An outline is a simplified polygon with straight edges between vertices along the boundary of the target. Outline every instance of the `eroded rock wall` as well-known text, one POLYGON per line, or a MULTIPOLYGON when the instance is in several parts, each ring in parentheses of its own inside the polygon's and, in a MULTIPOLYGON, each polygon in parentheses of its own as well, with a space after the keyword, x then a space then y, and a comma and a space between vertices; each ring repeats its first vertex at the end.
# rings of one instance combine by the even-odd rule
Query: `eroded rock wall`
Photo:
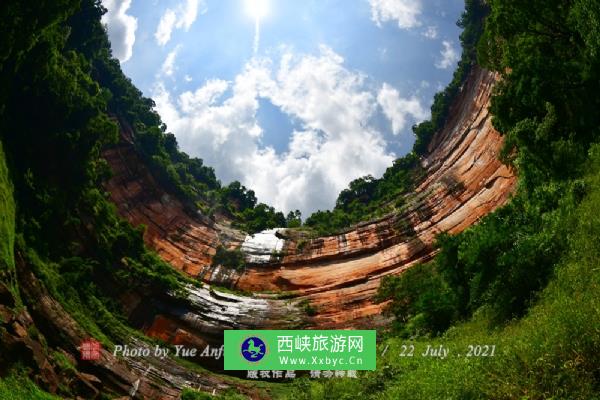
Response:
POLYGON ((406 197, 407 206, 401 211, 377 220, 363 223, 343 234, 311 240, 301 251, 295 251, 296 243, 286 243, 289 254, 277 265, 267 268, 260 266, 251 267, 237 281, 237 287, 250 291, 278 290, 293 291, 299 296, 308 299, 317 311, 317 315, 311 320, 314 326, 331 328, 338 327, 370 326, 386 321, 381 315, 383 304, 374 304, 372 300, 382 277, 391 274, 398 274, 415 263, 427 261, 434 256, 433 241, 440 232, 458 233, 475 223, 482 217, 506 202, 512 192, 516 182, 515 175, 496 158, 502 146, 502 138, 492 125, 488 109, 492 87, 497 77, 492 73, 475 68, 450 112, 451 116, 443 130, 436 135, 430 146, 431 153, 421 162, 425 171, 424 178, 413 193, 406 197))
POLYGON ((202 307, 195 307, 193 300, 179 310, 165 306, 142 324, 149 334, 171 341, 201 339, 211 335, 207 326, 219 329, 231 326, 242 303, 245 314, 260 316, 246 320, 245 326, 257 328, 305 326, 327 328, 373 327, 387 322, 381 311, 385 304, 374 304, 373 297, 383 276, 397 274, 417 263, 429 260, 436 254, 432 245, 439 232, 457 233, 477 222, 480 218, 506 202, 514 188, 516 179, 513 173, 496 159, 502 144, 502 138, 492 126, 488 109, 492 87, 498 76, 475 67, 450 111, 450 116, 444 128, 436 134, 430 145, 430 154, 421 161, 424 174, 415 191, 406 195, 405 208, 377 220, 365 222, 339 235, 313 239, 302 245, 294 239, 285 240, 280 254, 259 254, 261 250, 254 245, 250 260, 262 262, 252 263, 242 273, 211 266, 211 259, 220 243, 228 247, 240 247, 246 238, 244 234, 231 228, 226 220, 214 220, 186 210, 181 202, 161 188, 144 165, 126 134, 121 145, 106 151, 105 155, 115 174, 106 186, 121 214, 135 225, 144 223, 147 227, 145 241, 174 267, 207 283, 236 288, 254 295, 238 296, 221 327, 213 315, 220 313, 218 304, 209 302, 202 307))

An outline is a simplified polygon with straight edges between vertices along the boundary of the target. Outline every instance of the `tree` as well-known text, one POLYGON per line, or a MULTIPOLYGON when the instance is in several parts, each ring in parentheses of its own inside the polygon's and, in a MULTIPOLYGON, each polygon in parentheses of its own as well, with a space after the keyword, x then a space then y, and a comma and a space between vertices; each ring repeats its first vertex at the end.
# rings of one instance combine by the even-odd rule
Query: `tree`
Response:
POLYGON ((293 228, 300 227, 302 223, 301 218, 301 213, 298 209, 294 211, 290 211, 287 216, 286 219, 286 226, 289 228, 293 228))

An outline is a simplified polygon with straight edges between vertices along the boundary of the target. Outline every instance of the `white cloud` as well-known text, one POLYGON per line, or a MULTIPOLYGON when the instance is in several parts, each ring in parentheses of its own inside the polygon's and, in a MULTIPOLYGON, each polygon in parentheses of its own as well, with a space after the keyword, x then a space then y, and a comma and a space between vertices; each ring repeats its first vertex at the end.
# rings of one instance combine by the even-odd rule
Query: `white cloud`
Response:
POLYGON ((178 45, 169 53, 168 54, 163 63, 161 69, 162 73, 167 76, 172 76, 176 68, 175 64, 175 60, 179 51, 181 47, 182 46, 178 45))
POLYGON ((113 54, 122 64, 131 58, 133 46, 135 42, 135 33, 137 29, 137 19, 126 13, 131 5, 131 0, 102 0, 102 4, 108 11, 102 18, 102 23, 107 26, 108 34, 113 54))
POLYGON ((372 20, 380 27, 384 22, 391 21, 396 21, 400 29, 409 29, 422 25, 418 18, 421 13, 421 0, 369 0, 371 7, 372 20))
MULTIPOLYGON (((318 209, 328 209, 332 207, 338 194, 352 179, 369 174, 380 176, 396 156, 387 151, 383 136, 369 123, 378 111, 377 93, 370 88, 363 74, 346 69, 343 58, 327 47, 322 47, 319 56, 297 55, 285 50, 277 62, 267 58, 256 58, 247 63, 244 69, 232 82, 209 80, 196 90, 173 96, 160 81, 154 91, 157 110, 171 131, 175 133, 182 149, 192 155, 203 158, 207 165, 214 166, 220 179, 227 182, 237 179, 255 191, 259 200, 286 211, 300 209, 305 216, 318 209), (265 98, 298 122, 298 129, 293 132, 286 152, 278 155, 273 148, 262 146, 261 141, 263 133, 256 116, 259 105, 258 98, 265 98)), ((410 107, 415 107, 410 100, 406 100, 410 107)), ((414 108, 409 112, 418 113, 418 109, 414 108)))
POLYGON ((229 87, 229 83, 227 81, 216 79, 206 81, 205 85, 199 88, 194 92, 187 91, 180 95, 179 100, 179 105, 182 111, 189 114, 201 112, 207 108, 214 105, 216 101, 220 98, 229 87))
POLYGON ((319 57, 311 56, 305 56, 295 60, 289 52, 283 58, 277 76, 278 86, 269 96, 274 105, 281 107, 283 111, 301 119, 309 129, 321 130, 333 138, 356 130, 361 131, 361 125, 375 110, 373 94, 363 89, 365 76, 361 74, 349 71, 343 67, 343 58, 325 46, 321 46, 321 53, 319 57))
POLYGON ((421 34, 425 37, 432 40, 436 39, 438 36, 438 31, 436 26, 430 26, 421 34))
POLYGON ((162 46, 166 44, 170 39, 173 29, 175 25, 177 17, 174 11, 170 9, 167 9, 160 19, 159 24, 155 33, 155 37, 158 44, 162 46))
POLYGON ((160 20, 154 36, 158 44, 162 46, 169 42, 174 29, 183 29, 187 31, 195 21, 201 6, 203 6, 203 2, 200 0, 186 0, 174 9, 169 8, 165 11, 160 20))
POLYGON ((385 116, 389 119, 392 124, 392 130, 395 135, 399 134, 401 130, 405 127, 408 117, 411 116, 417 122, 423 121, 428 117, 428 113, 423 107, 418 99, 414 96, 407 99, 401 98, 398 91, 386 83, 384 83, 377 96, 377 100, 382 109, 385 116))
POLYGON ((460 58, 458 51, 454 47, 452 42, 444 40, 442 44, 444 48, 440 51, 441 59, 435 63, 436 68, 441 69, 447 69, 453 66, 457 63, 460 58))

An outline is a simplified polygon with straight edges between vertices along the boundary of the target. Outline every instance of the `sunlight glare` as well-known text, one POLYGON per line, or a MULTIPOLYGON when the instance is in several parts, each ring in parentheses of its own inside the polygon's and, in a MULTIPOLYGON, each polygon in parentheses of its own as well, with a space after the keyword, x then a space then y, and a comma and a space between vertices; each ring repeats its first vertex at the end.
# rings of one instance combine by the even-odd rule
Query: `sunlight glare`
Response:
POLYGON ((264 17, 268 14, 269 8, 268 0, 245 0, 246 10, 249 15, 255 19, 259 20, 264 17))

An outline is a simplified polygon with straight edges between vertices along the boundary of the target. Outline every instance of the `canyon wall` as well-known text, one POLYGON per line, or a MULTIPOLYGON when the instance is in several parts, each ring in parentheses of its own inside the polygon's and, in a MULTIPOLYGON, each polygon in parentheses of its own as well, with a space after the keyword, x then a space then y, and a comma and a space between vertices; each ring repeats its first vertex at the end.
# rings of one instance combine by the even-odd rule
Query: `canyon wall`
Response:
POLYGON ((236 282, 236 286, 247 291, 289 291, 309 301, 317 312, 311 320, 312 326, 329 328, 370 327, 384 322, 381 312, 385 304, 374 304, 372 298, 378 288, 381 278, 390 274, 398 274, 412 265, 431 259, 436 252, 432 245, 437 235, 442 232, 458 233, 476 222, 482 217, 507 201, 516 183, 514 174, 497 159, 503 139, 492 126, 488 109, 492 87, 496 78, 494 74, 475 68, 450 111, 450 117, 445 126, 434 138, 430 146, 430 154, 421 161, 425 174, 415 191, 406 196, 405 207, 398 212, 373 221, 365 222, 339 235, 314 239, 304 244, 302 251, 297 250, 297 243, 290 241, 286 243, 282 260, 267 267, 260 265, 251 266, 236 282))
POLYGON ((420 161, 424 172, 415 190, 407 195, 402 209, 378 219, 361 223, 337 235, 306 240, 284 230, 269 233, 277 238, 265 238, 277 247, 275 252, 268 246, 262 248, 233 227, 226 218, 218 217, 212 219, 187 208, 173 195, 166 192, 148 171, 135 149, 129 132, 124 129, 122 142, 104 154, 115 174, 105 186, 121 215, 136 225, 147 225, 145 240, 165 261, 211 288, 190 289, 187 303, 182 304, 170 298, 141 300, 129 307, 132 320, 148 334, 171 342, 202 343, 219 341, 222 329, 235 328, 311 327, 320 328, 374 327, 388 322, 382 311, 385 304, 376 304, 373 299, 382 278, 387 275, 400 273, 412 265, 429 260, 435 255, 434 239, 441 232, 457 233, 467 228, 508 200, 517 182, 514 174, 497 159, 503 139, 492 126, 488 109, 492 88, 497 76, 475 66, 453 104, 445 127, 435 135, 429 147, 429 154, 420 161), (241 272, 211 266, 211 260, 219 244, 232 249, 240 247, 248 254, 249 265, 241 272), (219 287, 234 289, 240 293, 226 294, 219 287))

